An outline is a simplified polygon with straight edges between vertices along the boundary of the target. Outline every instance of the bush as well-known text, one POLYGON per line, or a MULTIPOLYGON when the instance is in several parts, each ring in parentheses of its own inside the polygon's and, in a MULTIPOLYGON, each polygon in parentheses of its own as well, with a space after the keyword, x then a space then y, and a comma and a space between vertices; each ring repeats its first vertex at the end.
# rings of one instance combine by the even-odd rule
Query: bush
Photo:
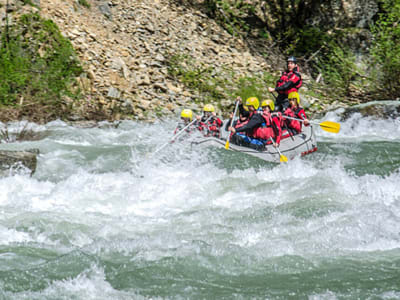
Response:
POLYGON ((383 6, 383 13, 381 13, 378 20, 372 29, 374 36, 373 46, 371 52, 376 62, 380 65, 381 71, 378 76, 380 90, 390 97, 400 97, 400 92, 399 88, 400 82, 400 26, 399 22, 400 16, 400 1, 385 0, 383 6))
POLYGON ((169 57, 168 65, 169 74, 173 77, 181 82, 188 87, 198 92, 201 97, 197 101, 216 102, 226 99, 232 99, 232 105, 235 98, 240 95, 243 100, 253 96, 258 97, 260 101, 266 98, 272 98, 267 89, 268 86, 274 86, 274 82, 277 78, 273 78, 270 74, 266 73, 259 75, 237 78, 232 70, 226 68, 216 71, 213 67, 201 65, 191 56, 183 54, 179 54, 173 55, 167 54, 164 56, 169 57))
POLYGON ((85 0, 78 0, 78 3, 83 6, 87 8, 89 8, 92 6, 85 0))
POLYGON ((33 102, 42 106, 48 107, 49 110, 60 113, 61 97, 64 95, 74 98, 79 96, 79 91, 72 91, 68 88, 75 82, 75 78, 83 72, 82 67, 77 59, 73 48, 69 41, 62 36, 55 23, 50 20, 41 19, 38 14, 30 14, 22 16, 16 25, 3 31, 1 38, 0 49, 0 91, 0 105, 17 105, 19 99, 23 98, 27 102, 33 102))

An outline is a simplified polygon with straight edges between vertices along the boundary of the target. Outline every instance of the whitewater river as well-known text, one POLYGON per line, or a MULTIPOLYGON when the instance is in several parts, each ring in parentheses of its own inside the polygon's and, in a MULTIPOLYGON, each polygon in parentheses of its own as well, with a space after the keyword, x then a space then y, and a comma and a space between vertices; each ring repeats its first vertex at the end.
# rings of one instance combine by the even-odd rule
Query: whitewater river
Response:
MULTIPOLYGON (((16 143, 0 144, 0 149, 40 149, 37 171, 32 177, 23 171, 0 178, 0 299, 316 299, 400 299, 400 120, 372 120, 355 115, 343 123, 340 134, 327 133, 317 126, 318 152, 278 165, 222 149, 206 148, 191 148, 188 143, 173 143, 153 157, 149 154, 169 139, 176 123, 172 120, 151 125, 125 121, 116 128, 105 123, 99 128, 74 128, 58 120, 42 126, 29 123, 29 127, 42 139, 16 143)), ((21 130, 24 124, 16 123, 8 127, 10 132, 21 130)), ((340 120, 334 112, 321 120, 340 120)))

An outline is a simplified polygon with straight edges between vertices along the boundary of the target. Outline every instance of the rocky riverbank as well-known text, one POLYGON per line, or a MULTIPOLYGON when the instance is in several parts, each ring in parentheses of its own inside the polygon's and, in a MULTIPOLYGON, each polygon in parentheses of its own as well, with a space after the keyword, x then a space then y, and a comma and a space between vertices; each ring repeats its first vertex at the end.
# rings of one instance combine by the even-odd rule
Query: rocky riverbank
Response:
MULTIPOLYGON (((196 110, 202 107, 205 101, 200 93, 194 89, 189 88, 169 74, 169 60, 173 57, 194 57, 196 67, 212 67, 215 75, 225 77, 227 81, 247 76, 262 77, 264 72, 274 72, 274 67, 267 62, 277 62, 277 57, 266 58, 251 52, 248 46, 242 39, 234 37, 200 11, 167 0, 141 1, 116 0, 111 2, 89 1, 90 8, 71 0, 65 1, 57 0, 34 2, 35 6, 26 5, 16 0, 9 0, 9 23, 13 25, 13 19, 27 13, 38 13, 44 18, 51 19, 57 24, 63 35, 71 40, 85 71, 77 80, 79 87, 83 92, 84 97, 79 101, 64 97, 65 105, 71 107, 73 112, 71 119, 91 118, 89 112, 98 111, 110 119, 131 118, 141 120, 153 120, 161 116, 173 116, 184 106, 196 110)), ((227 107, 233 102, 228 98, 216 103, 221 107, 227 107)))
POLYGON ((131 1, 119 0, 111 2, 93 2, 90 9, 77 5, 76 1, 52 0, 54 1, 41 1, 41 13, 44 17, 49 18, 56 22, 62 32, 71 40, 86 70, 86 76, 79 77, 80 87, 88 93, 85 103, 78 103, 84 107, 88 105, 98 106, 107 114, 118 120, 121 114, 131 115, 140 120, 157 118, 156 111, 165 116, 172 115, 183 106, 190 106, 194 109, 204 104, 197 100, 202 97, 169 76, 167 60, 175 55, 185 54, 196 58, 196 63, 200 65, 212 65, 216 73, 220 73, 223 67, 228 66, 236 72, 235 76, 257 75, 271 68, 262 57, 252 55, 242 40, 233 37, 205 15, 198 11, 175 5, 169 1, 131 1))
MULTIPOLYGON (((226 113, 232 106, 234 98, 224 91, 224 87, 235 84, 242 78, 264 79, 257 84, 265 84, 266 75, 271 83, 277 79, 284 64, 283 56, 275 49, 273 41, 268 41, 256 51, 250 43, 242 38, 233 36, 201 11, 180 1, 166 0, 143 0, 139 1, 117 0, 109 1, 33 0, 34 7, 17 0, 9 0, 9 24, 23 14, 35 12, 55 22, 64 36, 70 40, 82 64, 84 71, 77 79, 77 84, 83 95, 80 100, 74 100, 64 95, 63 104, 71 110, 69 120, 94 119, 102 119, 117 120, 123 118, 139 120, 154 120, 161 117, 175 117, 184 106, 198 111, 207 102, 213 102, 219 109, 221 113, 226 113), (171 69, 175 68, 188 68, 185 77, 192 67, 200 77, 204 71, 208 72, 207 84, 221 95, 218 100, 207 98, 198 90, 171 75, 171 69), (221 86, 222 81, 227 85, 221 86)), ((307 107, 310 113, 341 106, 347 106, 346 101, 333 100, 325 101, 321 96, 307 92, 318 84, 303 72, 302 104, 307 107)), ((1 0, 0 6, 4 9, 7 0, 1 0)), ((356 91, 352 101, 358 103, 356 91)))

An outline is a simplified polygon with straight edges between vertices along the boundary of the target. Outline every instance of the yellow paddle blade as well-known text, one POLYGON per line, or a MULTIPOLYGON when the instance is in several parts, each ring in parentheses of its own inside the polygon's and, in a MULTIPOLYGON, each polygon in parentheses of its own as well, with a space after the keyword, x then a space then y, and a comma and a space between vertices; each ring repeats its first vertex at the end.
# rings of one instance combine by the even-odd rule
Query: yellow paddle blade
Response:
POLYGON ((280 157, 280 162, 288 162, 288 159, 285 155, 281 154, 280 157))
POLYGON ((229 140, 227 140, 225 145, 225 149, 228 150, 229 150, 229 140))
POLYGON ((337 133, 340 131, 340 124, 335 122, 329 121, 325 121, 319 124, 322 129, 328 132, 337 133))

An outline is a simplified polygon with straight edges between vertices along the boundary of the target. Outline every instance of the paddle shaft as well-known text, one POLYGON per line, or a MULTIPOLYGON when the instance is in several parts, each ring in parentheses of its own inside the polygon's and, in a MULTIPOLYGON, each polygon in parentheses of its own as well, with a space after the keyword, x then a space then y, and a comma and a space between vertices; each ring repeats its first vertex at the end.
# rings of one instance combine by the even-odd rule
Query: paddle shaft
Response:
MULTIPOLYGON (((152 155, 156 154, 158 152, 164 148, 175 139, 180 135, 185 132, 186 129, 193 124, 196 120, 195 118, 193 121, 192 121, 187 125, 183 128, 177 133, 167 142, 164 144, 151 154, 152 155)), ((207 123, 213 116, 212 115, 205 121, 203 122, 207 123)))
MULTIPOLYGON (((277 149, 277 150, 280 156, 280 162, 287 162, 288 160, 286 156, 282 154, 277 144, 275 148, 277 149)), ((275 143, 272 137, 270 137, 271 142, 274 144, 275 144, 275 143)))
POLYGON ((161 146, 155 151, 150 155, 153 155, 155 154, 164 148, 176 138, 180 135, 190 126, 197 120, 195 119, 193 120, 187 125, 183 128, 177 133, 167 142, 161 146))
MULTIPOLYGON (((234 111, 233 116, 230 122, 230 126, 228 127, 232 127, 233 122, 236 115, 239 104, 239 101, 236 101, 236 103, 234 111)), ((229 149, 229 143, 231 135, 231 133, 229 132, 226 142, 225 148, 229 149)))
MULTIPOLYGON (((291 119, 292 120, 296 120, 301 122, 305 122, 304 121, 303 119, 295 118, 284 115, 283 118, 291 119)), ((315 124, 319 124, 319 123, 311 121, 309 121, 310 123, 315 124)))

